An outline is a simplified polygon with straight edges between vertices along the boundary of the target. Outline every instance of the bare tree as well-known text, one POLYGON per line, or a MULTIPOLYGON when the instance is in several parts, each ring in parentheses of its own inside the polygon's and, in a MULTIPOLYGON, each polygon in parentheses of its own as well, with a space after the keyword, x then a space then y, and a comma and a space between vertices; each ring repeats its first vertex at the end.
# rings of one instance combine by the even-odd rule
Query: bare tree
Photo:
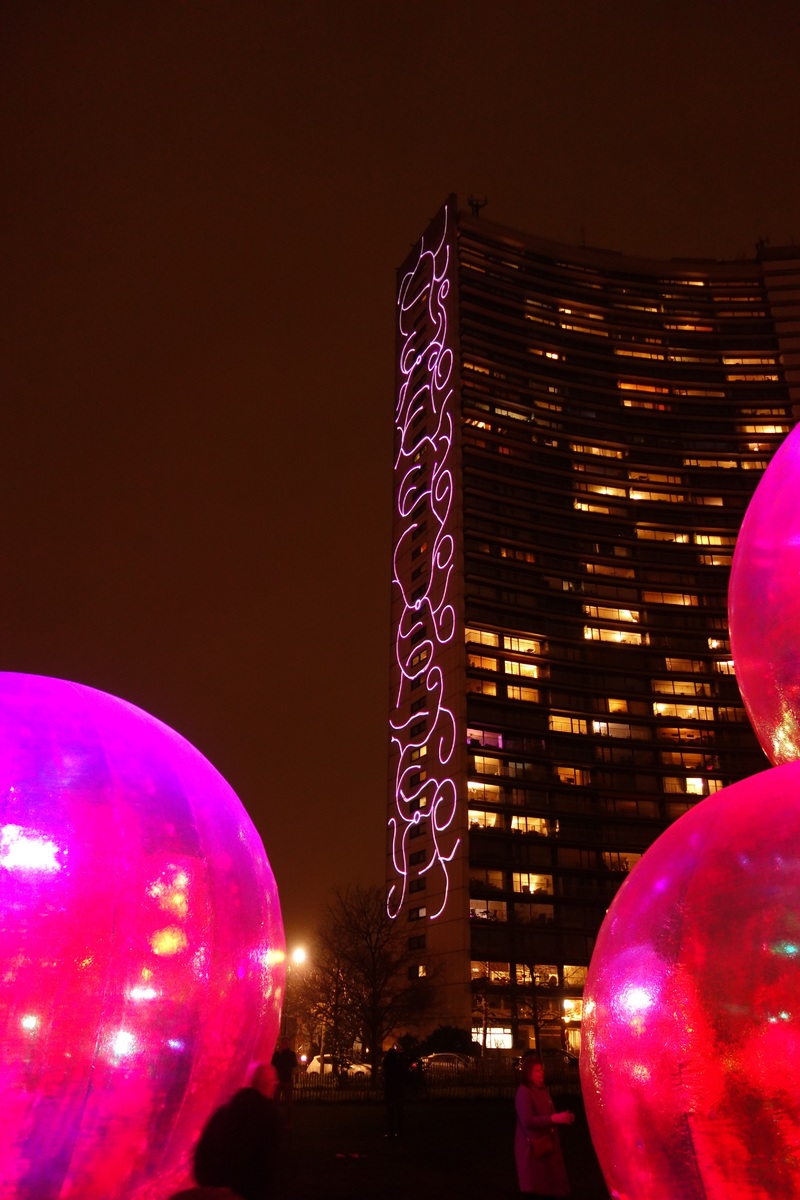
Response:
POLYGON ((408 968, 411 962, 404 934, 388 916, 383 890, 378 887, 362 887, 357 885, 342 891, 337 889, 318 930, 318 947, 323 961, 337 964, 337 992, 350 1029, 356 1028, 368 1046, 369 1060, 374 1070, 379 1061, 384 1039, 415 1019, 430 1003, 431 988, 429 979, 408 979, 408 968))

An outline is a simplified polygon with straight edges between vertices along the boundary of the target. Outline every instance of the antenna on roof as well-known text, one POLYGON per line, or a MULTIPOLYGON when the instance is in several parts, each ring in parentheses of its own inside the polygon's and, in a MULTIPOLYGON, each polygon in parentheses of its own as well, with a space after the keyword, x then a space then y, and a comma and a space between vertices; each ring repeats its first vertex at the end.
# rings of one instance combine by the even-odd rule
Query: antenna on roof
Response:
POLYGON ((488 202, 488 198, 485 197, 482 201, 477 199, 474 195, 470 195, 468 199, 468 204, 473 216, 477 218, 480 216, 480 210, 486 206, 488 202))

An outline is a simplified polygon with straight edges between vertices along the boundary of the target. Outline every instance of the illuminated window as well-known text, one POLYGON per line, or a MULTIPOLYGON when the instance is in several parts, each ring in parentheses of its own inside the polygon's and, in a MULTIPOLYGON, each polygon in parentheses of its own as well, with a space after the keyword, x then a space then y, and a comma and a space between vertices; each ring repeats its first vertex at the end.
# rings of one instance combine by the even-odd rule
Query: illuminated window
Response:
POLYGON ((735 675, 734 663, 733 659, 727 659, 723 660, 716 660, 713 664, 714 670, 723 675, 735 675))
POLYGON ((587 723, 584 719, 563 715, 551 713, 549 716, 549 730, 555 732, 563 732, 579 734, 587 734, 587 723))
POLYGON ((507 685, 507 699, 534 703, 538 703, 540 698, 538 689, 524 686, 514 685, 507 685))
POLYGON ((681 475, 673 475, 648 472, 641 472, 637 470, 632 470, 628 472, 628 477, 631 481, 640 482, 646 482, 662 484, 672 484, 680 486, 684 483, 681 475))
POLYGON ((497 922, 507 922, 507 904, 503 901, 471 897, 469 902, 470 906, 470 918, 474 920, 497 922))
POLYGON ((650 528, 642 526, 636 526, 636 535, 639 539, 671 542, 678 543, 687 543, 689 540, 689 535, 675 530, 650 528))
POLYGON ((641 614, 636 610, 599 606, 584 604, 583 609, 584 614, 595 619, 602 619, 629 622, 638 622, 641 614))
POLYGON ((541 818, 524 815, 513 815, 511 819, 511 827, 512 831, 526 834, 535 834, 541 836, 546 836, 548 832, 545 819, 541 818))
POLYGON ((530 967, 525 964, 517 963, 515 967, 515 978, 517 985, 530 985, 532 981, 532 973, 530 967))
POLYGON ((730 651, 730 646, 729 639, 725 638, 720 638, 712 637, 708 639, 709 649, 719 651, 730 651))
POLYGON ((729 567, 732 563, 732 554, 700 554, 697 561, 702 565, 716 567, 729 567))
POLYGON ((633 736, 632 731, 632 727, 626 723, 599 721, 601 720, 592 720, 592 732, 599 735, 620 738, 629 739, 633 736))
POLYGON ((492 647, 499 647, 499 635, 490 631, 473 628, 466 628, 465 633, 465 639, 467 643, 476 643, 492 647))
POLYGON ((607 702, 609 713, 613 714, 618 713, 627 713, 628 709, 628 704, 626 699, 615 699, 609 698, 607 702))
POLYGON ((499 732, 476 728, 467 727, 467 743, 472 745, 477 744, 486 747, 495 747, 501 749, 503 748, 503 735, 499 732))
POLYGON ((642 854, 627 852, 602 852, 602 859, 603 863, 609 870, 628 872, 640 859, 642 854))
POLYGON ((472 668, 493 671, 497 671, 497 659, 495 658, 470 653, 468 656, 468 665, 472 668))
POLYGON ((422 919, 426 917, 427 911, 425 906, 424 906, 409 909, 408 918, 410 921, 422 919))
POLYGON ((585 626, 583 632, 584 639, 589 640, 602 641, 636 645, 647 644, 646 635, 630 630, 615 630, 585 626))
POLYGON ((528 563, 535 563, 535 557, 533 553, 529 551, 501 546, 499 549, 500 557, 528 563))
POLYGON ((512 888, 515 893, 544 894, 553 895, 553 883, 552 876, 546 875, 534 874, 527 872, 514 872, 512 876, 512 888))
POLYGON ((583 1000, 580 998, 564 998, 562 1002, 564 1013, 564 1021, 567 1022, 573 1021, 578 1022, 582 1021, 583 1011, 583 1000))
POLYGON ((638 501, 648 501, 672 503, 683 503, 685 500, 685 495, 677 493, 667 493, 650 490, 642 490, 631 487, 630 492, 630 499, 638 501))
POLYGON ((697 606, 699 602, 697 595, 649 591, 643 591, 643 599, 645 603, 659 603, 686 606, 697 606))
POLYGON ((573 502, 573 506, 576 511, 588 512, 606 515, 610 515, 611 511, 607 506, 586 502, 576 499, 573 502))
POLYGON ((669 388, 655 385, 638 382, 629 382, 618 380, 617 387, 621 390, 631 391, 652 394, 669 394, 669 388))
POLYGON ((564 986, 572 988, 581 988, 585 986, 588 973, 588 969, 586 966, 568 965, 565 964, 563 970, 564 986))
POLYGON ((501 791, 498 785, 469 780, 467 785, 468 789, 468 796, 470 803, 477 802, 499 804, 501 799, 501 791))
POLYGON ((697 458, 685 458, 682 465, 689 467, 730 469, 738 466, 737 460, 729 459, 697 458))
POLYGON ((748 366, 751 365, 776 365, 776 359, 772 356, 767 355, 757 356, 753 356, 723 355, 722 360, 724 365, 748 366))
POLYGON ((724 535, 698 532, 693 535, 694 544, 702 546, 735 546, 736 542, 736 535, 724 535))
POLYGON ((530 638, 514 636, 504 636, 503 640, 504 648, 508 650, 524 653, 541 654, 541 645, 540 641, 530 638))
POLYGON ((481 755, 475 755, 473 759, 475 772, 480 774, 499 775, 502 773, 502 762, 498 758, 481 755))
POLYGON ((466 692, 473 694, 478 694, 491 697, 497 696, 497 684, 493 681, 482 679, 468 679, 466 683, 466 692))
POLYGON ((636 577, 633 569, 615 566, 610 564, 596 563, 583 563, 584 568, 588 574, 598 575, 626 579, 632 579, 636 577))
POLYGON ((738 433, 749 434, 784 434, 789 432, 789 428, 788 424, 748 424, 737 426, 736 429, 738 433))
POLYGON ((504 661, 504 670, 506 674, 536 679, 539 675, 539 668, 536 664, 524 662, 510 661, 504 661))
POLYGON ((623 459, 625 454, 623 450, 601 447, 588 444, 576 443, 571 443, 570 448, 573 452, 597 456, 619 459, 623 459))
POLYGON ((587 786, 591 783, 591 778, 589 770, 568 766, 556 765, 555 770, 560 783, 568 784, 578 786, 587 786))
POLYGON ((710 721, 714 719, 714 709, 709 706, 682 704, 662 702, 655 702, 652 707, 655 716, 671 716, 683 719, 704 720, 710 721))
POLYGON ((503 829, 503 819, 501 814, 496 812, 487 812, 482 810, 468 809, 468 822, 470 829, 486 828, 497 829, 503 829))
POLYGON ((703 673, 705 670, 705 664, 703 660, 687 658, 677 658, 667 657, 665 660, 665 666, 668 671, 687 673, 691 674, 698 673, 703 673))

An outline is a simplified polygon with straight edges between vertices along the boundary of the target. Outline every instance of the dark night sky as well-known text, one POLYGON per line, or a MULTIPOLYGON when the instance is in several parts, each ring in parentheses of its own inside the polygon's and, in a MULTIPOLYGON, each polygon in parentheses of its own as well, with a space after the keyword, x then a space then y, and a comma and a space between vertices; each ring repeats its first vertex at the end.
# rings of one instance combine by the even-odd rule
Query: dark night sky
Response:
POLYGON ((63 676, 118 694, 173 725, 209 757, 237 791, 263 836, 279 884, 290 942, 308 936, 333 885, 383 880, 390 536, 394 270, 449 192, 490 197, 486 217, 542 235, 653 256, 750 256, 758 237, 780 244, 800 239, 800 102, 797 0, 550 0, 262 0, 5 1, 0 12, 0 241, 2 252, 0 629, 2 668, 63 676))

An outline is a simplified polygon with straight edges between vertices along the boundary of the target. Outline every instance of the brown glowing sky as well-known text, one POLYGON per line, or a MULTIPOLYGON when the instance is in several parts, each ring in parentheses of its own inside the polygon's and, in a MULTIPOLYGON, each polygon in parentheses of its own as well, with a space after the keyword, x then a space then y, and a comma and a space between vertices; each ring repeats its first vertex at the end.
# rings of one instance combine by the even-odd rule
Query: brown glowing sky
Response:
POLYGON ((3 668, 63 676, 121 695, 155 714, 193 741, 230 780, 263 835, 279 883, 290 942, 308 936, 331 886, 383 879, 394 269, 449 192, 489 196, 488 218, 547 236, 653 256, 749 256, 761 236, 777 244, 800 240, 800 176, 796 1, 526 0, 141 0, 128 4, 5 0, 0 13, 2 316, 2 509, 0 621, 3 668))

